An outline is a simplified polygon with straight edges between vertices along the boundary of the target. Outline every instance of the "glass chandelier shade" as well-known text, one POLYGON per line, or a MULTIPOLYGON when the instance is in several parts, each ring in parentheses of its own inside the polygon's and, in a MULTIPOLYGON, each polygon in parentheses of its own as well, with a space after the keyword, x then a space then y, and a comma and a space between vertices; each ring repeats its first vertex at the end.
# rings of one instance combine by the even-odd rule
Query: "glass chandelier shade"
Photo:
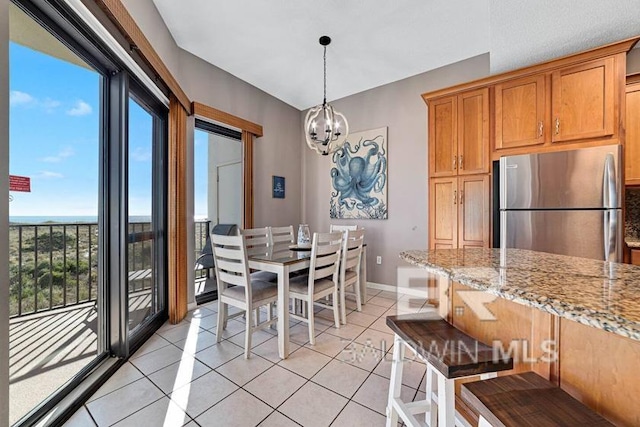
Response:
POLYGON ((333 153, 342 147, 348 136, 349 132, 349 125, 344 115, 334 109, 331 105, 326 102, 326 47, 331 41, 330 37, 324 36, 320 38, 320 43, 324 48, 324 96, 323 103, 312 108, 307 112, 304 123, 305 136, 307 144, 311 149, 320 154, 325 155, 333 153))

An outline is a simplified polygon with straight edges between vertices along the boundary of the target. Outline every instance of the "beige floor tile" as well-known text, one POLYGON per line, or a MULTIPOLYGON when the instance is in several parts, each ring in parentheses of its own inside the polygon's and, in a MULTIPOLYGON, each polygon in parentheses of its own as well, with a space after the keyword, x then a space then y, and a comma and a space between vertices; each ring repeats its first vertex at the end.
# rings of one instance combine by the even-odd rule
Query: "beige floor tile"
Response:
POLYGON ((309 336, 308 327, 306 323, 300 323, 290 328, 289 333, 289 341, 299 345, 303 345, 309 342, 309 336))
POLYGON ((346 339, 353 340, 363 332, 367 329, 363 327, 353 324, 348 324, 346 325, 342 325, 340 329, 331 328, 327 329, 326 333, 334 335, 346 339))
POLYGON ((172 344, 160 336, 156 334, 154 334, 138 349, 130 359, 134 359, 143 355, 172 344))
POLYGON ((114 427, 129 427, 152 426, 181 426, 191 421, 186 413, 167 397, 164 397, 159 400, 131 415, 115 424, 114 427))
MULTIPOLYGON (((273 335, 268 333, 265 331, 257 330, 252 335, 252 339, 251 348, 255 348, 257 346, 274 337, 273 335)), ((242 334, 238 334, 228 339, 230 341, 243 348, 245 343, 245 335, 243 332, 242 334)))
POLYGON ((210 332, 202 330, 197 336, 178 341, 173 344, 187 353, 192 355, 209 347, 216 344, 217 339, 216 335, 210 332), (184 347, 188 346, 188 348, 184 347))
MULTIPOLYGON (((389 381, 390 380, 372 373, 353 397, 353 401, 363 405, 368 408, 377 412, 383 416, 386 412, 386 408, 388 399, 389 381)), ((414 401, 413 400, 416 390, 403 385, 401 392, 401 399, 406 402, 414 401)))
POLYGON ((123 419, 154 402, 164 396, 162 392, 149 379, 143 378, 91 402, 86 405, 93 418, 99 427, 112 425, 114 423, 123 419))
MULTIPOLYGON (((245 324, 246 323, 232 319, 227 321, 227 325, 226 329, 224 329, 222 334, 222 338, 227 339, 244 332, 245 328, 245 324)), ((216 330, 215 328, 210 331, 216 334, 216 330)))
POLYGON ((308 379, 309 379, 314 375, 331 360, 331 358, 315 351, 303 347, 290 354, 288 358, 279 362, 279 365, 296 373, 308 379))
POLYGON ((197 353, 196 354, 196 358, 203 363, 211 368, 215 368, 233 359, 244 352, 243 348, 238 346, 231 342, 227 341, 223 341, 213 346, 207 348, 197 353))
POLYGON ((161 337, 172 343, 183 340, 190 336, 196 335, 204 330, 198 327, 195 322, 191 323, 189 322, 182 322, 178 327, 173 328, 166 331, 158 332, 161 337))
POLYGON ((77 411, 64 423, 63 427, 95 427, 95 424, 89 413, 84 406, 77 411))
POLYGON ((358 325, 364 327, 368 327, 378 319, 379 317, 360 312, 354 312, 346 316, 347 324, 353 324, 358 325))
POLYGON ((337 394, 311 382, 308 382, 282 405, 278 410, 293 420, 306 427, 323 427, 328 426, 346 405, 349 400, 337 394))
POLYGON ((375 296, 368 301, 368 303, 385 307, 390 308, 395 304, 396 304, 396 300, 395 299, 391 299, 385 298, 379 296, 375 296))
POLYGON ((211 408, 195 419, 196 422, 202 426, 211 426, 240 427, 256 426, 268 416, 274 410, 264 403, 252 396, 244 390, 240 389, 211 408))
POLYGON ((211 371, 211 369, 193 357, 185 354, 181 360, 149 375, 148 378, 166 394, 169 394, 175 390, 189 383, 211 371))
POLYGON ((215 333, 216 328, 217 324, 217 313, 212 313, 212 315, 202 318, 198 319, 198 323, 197 321, 199 327, 209 331, 215 333))
POLYGON ((168 321, 167 321, 155 332, 158 333, 158 334, 183 325, 184 324, 189 322, 186 322, 186 321, 175 324, 172 324, 168 321))
POLYGON ((383 358, 383 353, 379 350, 373 347, 360 344, 354 342, 344 349, 340 355, 335 358, 338 360, 368 371, 372 371, 383 358))
POLYGON ((396 301, 404 295, 397 292, 383 291, 382 291, 376 296, 383 298, 389 299, 395 301, 396 301))
POLYGON ((351 398, 368 376, 369 372, 358 368, 352 365, 337 360, 333 360, 315 375, 311 380, 316 383, 325 387, 347 398, 351 398))
POLYGON ((282 414, 275 410, 274 412, 258 426, 263 427, 298 427, 299 425, 282 414))
POLYGON ((90 402, 126 385, 138 380, 143 377, 143 374, 129 362, 127 362, 116 371, 88 400, 90 402))
POLYGON ((384 314, 388 309, 385 307, 373 304, 366 304, 362 306, 362 313, 363 313, 378 317, 384 314))
POLYGON ((189 384, 174 391, 171 395, 171 399, 181 408, 185 410, 190 417, 195 418, 232 393, 236 391, 239 387, 216 372, 212 371, 207 374, 198 378, 189 384))
MULTIPOLYGON (((416 360, 413 360, 411 356, 404 361, 403 368, 402 383, 417 390, 426 373, 426 365, 416 360)), ((392 359, 392 355, 390 352, 381 363, 375 368, 373 372, 388 379, 390 378, 392 359)))
POLYGON ((325 332, 319 335, 315 339, 315 345, 308 343, 304 346, 306 347, 326 355, 333 358, 342 352, 345 347, 350 344, 351 340, 346 339, 329 334, 325 332))
POLYGON ((210 308, 204 306, 200 306, 195 309, 188 312, 184 320, 191 321, 195 319, 203 320, 202 319, 213 316, 218 312, 210 309, 210 308))
POLYGON ((350 401, 333 423, 330 425, 333 427, 384 427, 386 422, 386 417, 363 406, 355 402, 350 401))
POLYGON ((171 345, 146 354, 137 358, 129 360, 130 362, 144 374, 148 375, 180 360, 183 354, 182 350, 172 345, 171 345))
POLYGON ((357 337, 355 341, 359 343, 364 345, 368 345, 378 349, 385 353, 393 347, 394 341, 394 335, 389 333, 382 332, 374 329, 368 329, 357 337))
MULTIPOLYGON (((277 337, 275 337, 257 346, 252 349, 252 353, 258 355, 267 359, 274 363, 278 363, 282 360, 279 355, 278 346, 278 341, 277 337)), ((289 349, 290 353, 296 351, 301 346, 293 342, 289 342, 289 349)))
POLYGON ((300 376, 277 365, 271 368, 244 386, 243 388, 273 407, 278 407, 308 380, 300 376))
POLYGON ((382 316, 384 317, 381 317, 372 324, 369 328, 377 330, 383 332, 387 333, 394 334, 392 330, 387 326, 386 321, 386 316, 382 316))
POLYGON ((254 356, 248 359, 244 359, 244 353, 234 359, 216 368, 217 372, 239 385, 242 386, 250 381, 274 365, 273 363, 259 356, 254 356))

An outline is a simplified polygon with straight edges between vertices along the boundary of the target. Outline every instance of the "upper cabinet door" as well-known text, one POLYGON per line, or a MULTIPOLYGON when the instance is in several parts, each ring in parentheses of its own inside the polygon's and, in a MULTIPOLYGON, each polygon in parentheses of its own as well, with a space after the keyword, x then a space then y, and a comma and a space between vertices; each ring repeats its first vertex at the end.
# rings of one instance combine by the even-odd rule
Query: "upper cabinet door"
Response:
POLYGON ((552 75, 552 141, 554 142, 607 136, 615 134, 615 61, 613 57, 603 59, 595 60, 577 66, 569 67, 555 71, 552 75))
POLYGON ((627 86, 626 91, 626 128, 625 153, 625 181, 627 185, 640 185, 640 83, 627 86))
POLYGON ((460 94, 458 98, 458 173, 462 175, 484 173, 489 173, 489 95, 488 88, 485 88, 460 94))
POLYGON ((451 176, 457 174, 457 116, 457 97, 454 96, 433 101, 429 104, 429 168, 430 176, 434 177, 443 176, 451 176))
POLYGON ((545 74, 540 74, 503 83, 495 86, 495 149, 504 149, 541 144, 545 142, 544 134, 545 118, 545 74))

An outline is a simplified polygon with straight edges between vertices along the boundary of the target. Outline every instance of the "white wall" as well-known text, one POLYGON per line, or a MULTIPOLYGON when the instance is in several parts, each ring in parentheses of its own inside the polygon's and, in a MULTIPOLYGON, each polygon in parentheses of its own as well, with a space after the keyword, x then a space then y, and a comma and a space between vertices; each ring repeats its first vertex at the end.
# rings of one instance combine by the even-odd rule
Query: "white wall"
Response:
POLYGON ((8 55, 9 35, 8 10, 9 0, 0 0, 0 427, 7 427, 9 423, 9 343, 9 274, 8 270, 9 250, 8 246, 9 242, 8 231, 9 207, 8 177, 9 171, 9 104, 8 55))
MULTIPOLYGON (((238 162, 242 162, 242 142, 223 137, 213 134, 208 134, 208 191, 208 218, 214 225, 218 223, 218 202, 217 167, 220 165, 238 162)), ((219 197, 237 201, 240 213, 242 212, 242 198, 243 190, 241 182, 239 188, 220 188, 225 192, 219 197)), ((241 215, 235 223, 242 227, 242 220, 241 215)))
MULTIPOLYGON (((329 215, 330 175, 331 161, 330 156, 320 156, 308 149, 304 149, 304 178, 303 217, 313 231, 329 230, 329 223, 356 224, 365 227, 368 258, 367 269, 368 281, 391 285, 396 285, 396 267, 405 264, 397 257, 400 251, 410 249, 423 249, 428 247, 428 226, 427 205, 428 201, 427 160, 427 108, 420 95, 425 92, 486 76, 489 72, 489 54, 484 54, 476 57, 335 101, 330 103, 347 117, 351 132, 388 126, 388 220, 330 220, 329 215), (382 256, 382 265, 376 265, 375 260, 377 255, 382 256)), ((300 114, 302 121, 306 111, 300 114)))

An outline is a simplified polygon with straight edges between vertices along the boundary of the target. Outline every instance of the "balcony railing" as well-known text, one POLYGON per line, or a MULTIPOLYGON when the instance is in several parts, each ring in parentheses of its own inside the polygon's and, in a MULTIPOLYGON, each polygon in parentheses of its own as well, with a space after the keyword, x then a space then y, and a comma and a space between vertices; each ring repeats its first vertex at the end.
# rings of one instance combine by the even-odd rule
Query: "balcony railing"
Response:
MULTIPOLYGON (((44 224, 11 224, 9 228, 10 238, 10 317, 17 317, 94 301, 97 297, 98 271, 98 225, 94 223, 46 223, 44 224)), ((151 231, 151 223, 130 223, 129 228, 129 252, 128 256, 129 286, 131 292, 147 289, 152 285, 153 235, 151 231)), ((197 221, 195 229, 195 250, 198 255, 205 245, 209 227, 209 221, 197 221)))

